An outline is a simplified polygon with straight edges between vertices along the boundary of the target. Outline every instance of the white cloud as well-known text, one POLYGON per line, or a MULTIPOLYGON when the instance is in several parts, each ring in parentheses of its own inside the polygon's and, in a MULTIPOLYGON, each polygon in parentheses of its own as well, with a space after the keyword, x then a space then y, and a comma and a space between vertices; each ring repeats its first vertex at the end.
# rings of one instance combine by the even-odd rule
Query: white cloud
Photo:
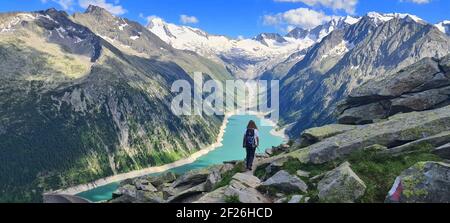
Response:
POLYGON ((105 9, 111 13, 115 15, 122 15, 128 12, 127 11, 127 10, 122 7, 124 6, 119 5, 120 1, 116 0, 113 2, 115 3, 109 3, 105 0, 79 0, 79 6, 85 9, 89 7, 89 5, 93 5, 101 7, 105 9))
POLYGON ((152 20, 157 19, 162 22, 164 22, 164 20, 158 16, 154 15, 149 16, 145 16, 142 12, 141 14, 140 12, 139 17, 146 20, 147 24, 148 25, 152 20))
POLYGON ((195 24, 199 22, 199 21, 195 16, 181 15, 180 16, 180 22, 184 24, 195 24))
POLYGON ((67 10, 71 8, 73 4, 73 0, 41 0, 41 2, 45 4, 45 3, 50 2, 48 1, 54 2, 58 4, 65 10, 67 10))
MULTIPOLYGON (((274 0, 277 2, 301 2, 309 6, 321 6, 335 10, 343 10, 348 13, 350 14, 354 14, 355 12, 356 5, 358 4, 358 0, 274 0)), ((414 1, 428 1, 426 0, 411 0, 414 1)))
POLYGON ((410 2, 418 4, 427 4, 431 2, 431 0, 400 0, 400 2, 410 2))
POLYGON ((295 27, 299 27, 307 29, 310 29, 329 21, 334 17, 327 15, 322 12, 306 8, 297 8, 299 9, 294 9, 287 11, 283 13, 279 13, 274 15, 265 15, 263 18, 263 24, 271 26, 285 26, 287 27, 282 29, 288 30, 295 26, 295 27))

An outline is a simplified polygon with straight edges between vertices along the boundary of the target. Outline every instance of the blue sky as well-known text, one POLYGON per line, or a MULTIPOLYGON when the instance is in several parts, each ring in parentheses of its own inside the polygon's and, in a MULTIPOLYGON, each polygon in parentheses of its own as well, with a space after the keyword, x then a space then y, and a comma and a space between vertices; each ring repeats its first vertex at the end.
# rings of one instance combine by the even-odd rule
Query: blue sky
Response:
POLYGON ((82 11, 90 4, 98 5, 108 9, 115 14, 146 24, 146 19, 151 16, 158 16, 169 22, 177 24, 184 24, 200 28, 212 34, 222 34, 234 37, 242 36, 252 37, 262 32, 284 32, 294 26, 309 28, 326 21, 336 16, 352 15, 356 16, 363 15, 370 11, 383 12, 397 12, 414 14, 431 23, 436 23, 443 20, 450 20, 450 0, 444 0, 17 0, 13 1, 7 0, 1 0, 0 12, 17 11, 29 11, 40 10, 52 7, 66 10, 70 13, 82 11))

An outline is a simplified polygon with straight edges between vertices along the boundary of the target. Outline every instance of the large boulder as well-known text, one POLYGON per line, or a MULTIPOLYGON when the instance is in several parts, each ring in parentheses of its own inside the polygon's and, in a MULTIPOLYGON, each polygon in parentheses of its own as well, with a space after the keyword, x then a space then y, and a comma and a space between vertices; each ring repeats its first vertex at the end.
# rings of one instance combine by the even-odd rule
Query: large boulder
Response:
POLYGON ((391 148, 410 142, 442 133, 446 131, 450 131, 450 105, 443 108, 420 112, 414 112, 403 114, 399 114, 391 117, 386 121, 362 126, 358 128, 333 137, 328 138, 318 143, 312 145, 300 151, 296 151, 283 156, 298 157, 299 161, 304 161, 317 164, 323 163, 343 157, 356 151, 361 150, 375 144, 377 144, 391 148))
POLYGON ((174 182, 177 178, 176 174, 172 172, 167 172, 157 176, 151 176, 146 179, 150 182, 149 183, 156 187, 160 187, 162 185, 166 183, 170 183, 174 182))
POLYGON ((327 173, 322 180, 319 181, 318 186, 318 190, 319 192, 318 197, 321 202, 340 203, 352 203, 358 200, 365 193, 366 187, 365 183, 356 175, 350 167, 350 163, 346 162, 341 165, 335 169, 327 173))
POLYGON ((251 175, 239 173, 233 176, 232 180, 228 186, 224 190, 224 197, 229 196, 228 197, 232 196, 238 198, 240 202, 245 203, 270 203, 270 200, 268 199, 255 188, 261 185, 260 180, 256 177, 251 175))
POLYGON ((195 202, 193 203, 225 203, 225 199, 224 195, 225 193, 226 187, 222 187, 215 190, 204 195, 198 200, 195 202))
POLYGON ((331 137, 348 131, 353 130, 358 127, 352 125, 333 124, 320 127, 313 128, 306 130, 301 134, 301 138, 303 143, 312 144, 316 143, 323 140, 323 139, 331 137))
POLYGON ((387 197, 385 202, 415 203, 450 203, 450 164, 437 162, 421 162, 406 170, 396 179, 394 184, 387 197))
POLYGON ((305 182, 304 182, 296 176, 291 175, 287 172, 283 170, 281 170, 273 176, 261 184, 260 190, 265 190, 269 190, 267 189, 275 190, 279 192, 283 192, 289 194, 291 194, 297 192, 301 192, 306 193, 308 188, 308 187, 305 182))

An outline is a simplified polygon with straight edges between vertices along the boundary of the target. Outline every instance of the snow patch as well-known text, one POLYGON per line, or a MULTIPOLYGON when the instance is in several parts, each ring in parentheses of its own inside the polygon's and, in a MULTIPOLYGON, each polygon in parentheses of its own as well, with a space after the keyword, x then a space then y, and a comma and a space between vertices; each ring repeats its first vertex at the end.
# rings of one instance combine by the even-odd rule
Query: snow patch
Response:
POLYGON ((123 31, 125 27, 129 26, 129 24, 125 23, 123 25, 122 23, 119 27, 119 30, 123 31))
POLYGON ((435 27, 439 29, 442 32, 448 35, 450 35, 450 21, 448 20, 444 20, 446 21, 443 21, 437 24, 435 24, 435 27))
POLYGON ((139 39, 141 37, 139 36, 131 36, 130 39, 135 40, 139 39))
POLYGON ((388 13, 382 14, 375 12, 370 12, 366 15, 369 17, 373 19, 373 20, 376 24, 380 24, 391 20, 396 18, 405 19, 411 19, 411 20, 419 23, 423 23, 425 21, 424 20, 415 15, 404 13, 388 13))
POLYGON ((345 54, 355 47, 353 44, 346 41, 342 41, 341 43, 337 45, 333 48, 326 54, 323 55, 321 59, 325 59, 329 57, 333 57, 340 56, 345 54))
POLYGON ((65 37, 66 36, 62 35, 66 33, 66 31, 63 27, 59 27, 55 29, 60 38, 64 39, 65 37))

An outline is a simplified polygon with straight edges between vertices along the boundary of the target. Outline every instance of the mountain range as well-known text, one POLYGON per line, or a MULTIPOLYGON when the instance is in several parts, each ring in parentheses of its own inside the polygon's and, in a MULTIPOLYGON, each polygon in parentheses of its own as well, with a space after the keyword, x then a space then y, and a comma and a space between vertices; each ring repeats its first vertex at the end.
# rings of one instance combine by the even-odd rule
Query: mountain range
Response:
POLYGON ((383 79, 426 57, 440 58, 450 53, 449 21, 433 25, 413 15, 393 13, 389 14, 370 13, 358 18, 348 16, 334 19, 310 30, 295 28, 285 35, 274 33, 264 33, 250 39, 235 39, 220 35, 213 35, 196 28, 171 24, 159 18, 152 19, 147 26, 116 16, 97 6, 91 6, 83 13, 70 14, 54 9, 35 12, 20 12, 0 14, 0 129, 0 201, 40 201, 42 192, 85 183, 107 176, 171 162, 187 156, 216 140, 223 116, 177 117, 171 111, 171 99, 175 96, 169 89, 174 80, 184 79, 192 83, 194 72, 202 72, 207 78, 222 81, 236 79, 278 79, 281 84, 280 95, 281 127, 286 127, 291 139, 297 139, 304 129, 330 123, 336 120, 335 112, 338 102, 367 81, 383 79))
POLYGON ((42 192, 84 183, 110 175, 172 162, 186 156, 216 141, 223 118, 215 116, 199 117, 178 117, 171 112, 171 100, 174 96, 169 89, 173 82, 181 79, 193 82, 192 76, 194 71, 202 71, 207 77, 221 80, 232 79, 229 73, 221 66, 196 54, 175 49, 137 23, 113 16, 102 8, 90 6, 85 13, 70 16, 64 12, 53 9, 29 13, 9 13, 1 15, 0 52, 1 58, 0 121, 0 155, 1 159, 0 178, 0 201, 37 201, 41 199, 42 192))

